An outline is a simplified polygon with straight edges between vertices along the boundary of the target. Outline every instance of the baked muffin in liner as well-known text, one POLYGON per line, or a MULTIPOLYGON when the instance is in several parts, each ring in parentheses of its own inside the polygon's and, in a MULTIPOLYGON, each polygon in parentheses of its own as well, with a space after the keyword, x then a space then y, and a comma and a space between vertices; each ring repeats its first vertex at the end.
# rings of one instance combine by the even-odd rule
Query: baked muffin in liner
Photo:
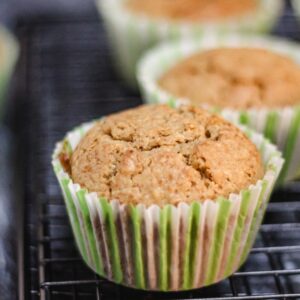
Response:
POLYGON ((282 12, 284 1, 280 0, 275 1, 271 0, 258 0, 258 7, 255 12, 240 16, 218 21, 204 22, 195 22, 173 21, 156 19, 139 15, 130 11, 126 6, 126 0, 96 0, 98 9, 102 16, 108 33, 113 53, 115 57, 114 60, 115 65, 121 77, 132 87, 136 87, 136 79, 135 75, 136 67, 136 63, 145 50, 153 46, 162 41, 184 37, 202 36, 203 33, 223 32, 254 32, 259 33, 268 32, 272 29, 282 12))
POLYGON ((0 120, 3 113, 3 108, 5 97, 5 93, 7 89, 8 83, 10 79, 17 59, 19 50, 17 41, 4 27, 0 25, 0 120))
POLYGON ((147 290, 176 291, 198 288, 212 284, 226 278, 240 267, 247 257, 263 218, 270 195, 282 166, 283 160, 279 151, 261 135, 244 128, 243 129, 260 151, 264 167, 264 177, 238 194, 232 194, 227 198, 221 197, 213 201, 208 199, 202 202, 195 201, 189 204, 182 202, 177 205, 144 205, 122 204, 117 200, 110 200, 103 198, 73 182, 71 177, 65 169, 60 159, 62 155, 70 157, 81 139, 92 126, 93 122, 78 127, 68 133, 64 140, 58 143, 55 149, 52 162, 54 170, 62 190, 70 221, 78 248, 84 260, 95 272, 111 281, 134 288, 147 290))
MULTIPOLYGON (((300 64, 300 48, 298 44, 277 38, 248 35, 244 36, 240 35, 204 35, 200 37, 191 39, 184 39, 172 42, 167 42, 151 50, 140 60, 137 72, 138 81, 145 101, 149 103, 168 103, 172 105, 189 104, 189 99, 177 97, 164 90, 159 86, 158 81, 163 74, 183 59, 188 57, 193 54, 220 47, 251 47, 267 49, 280 53, 291 58, 295 61, 300 64)), ((300 176, 300 98, 299 105, 276 108, 267 108, 269 107, 242 109, 212 107, 208 105, 204 105, 206 109, 220 113, 223 117, 236 124, 243 124, 259 132, 264 134, 265 137, 278 146, 279 150, 283 152, 283 156, 285 160, 285 164, 278 180, 278 184, 282 184, 300 176)))

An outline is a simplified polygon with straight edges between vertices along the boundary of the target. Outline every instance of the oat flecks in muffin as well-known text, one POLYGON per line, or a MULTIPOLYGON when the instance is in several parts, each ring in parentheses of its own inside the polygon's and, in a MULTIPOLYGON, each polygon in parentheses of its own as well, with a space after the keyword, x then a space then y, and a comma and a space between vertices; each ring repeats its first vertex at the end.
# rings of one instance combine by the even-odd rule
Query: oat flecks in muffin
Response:
POLYGON ((254 145, 241 131, 226 121, 197 108, 187 107, 176 109, 161 105, 154 105, 140 107, 109 116, 98 122, 85 136, 75 150, 71 158, 71 175, 74 182, 79 184, 90 192, 97 192, 99 196, 103 196, 110 200, 116 199, 123 203, 130 203, 134 204, 143 203, 147 205, 154 204, 162 205, 167 204, 177 204, 182 201, 189 202, 197 200, 215 199, 219 196, 227 196, 233 192, 239 192, 262 177, 263 169, 259 153, 254 145))
POLYGON ((229 107, 239 109, 255 107, 281 107, 298 104, 300 103, 300 66, 289 58, 272 52, 268 50, 251 48, 220 48, 212 50, 206 51, 195 54, 180 62, 164 74, 158 84, 165 90, 178 97, 184 97, 190 99, 193 104, 207 104, 220 107, 229 107))
POLYGON ((202 0, 128 0, 126 4, 131 11, 148 16, 153 18, 157 18, 173 20, 182 20, 195 22, 200 21, 213 20, 215 21, 246 14, 256 9, 258 1, 254 0, 202 0))

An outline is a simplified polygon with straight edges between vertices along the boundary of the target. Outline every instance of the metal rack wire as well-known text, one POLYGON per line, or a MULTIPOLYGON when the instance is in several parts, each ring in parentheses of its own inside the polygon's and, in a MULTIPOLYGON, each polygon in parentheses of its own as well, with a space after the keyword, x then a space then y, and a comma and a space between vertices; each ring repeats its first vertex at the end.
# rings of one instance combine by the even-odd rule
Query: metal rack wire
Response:
MULTIPOLYGON (((136 93, 125 88, 116 77, 111 67, 109 53, 102 27, 98 20, 86 18, 82 20, 31 22, 23 24, 20 28, 24 50, 23 55, 24 99, 19 112, 19 125, 23 128, 21 136, 26 157, 25 172, 25 282, 27 299, 158 299, 300 299, 300 182, 296 182, 274 194, 256 242, 246 263, 239 271, 229 278, 214 286, 198 290, 178 293, 160 293, 139 291, 119 286, 100 278, 84 265, 75 247, 62 198, 51 168, 50 161, 51 153, 55 142, 62 138, 63 134, 79 123, 116 111, 137 105, 142 103, 136 93)), ((289 9, 276 33, 300 40, 300 28, 289 9)))

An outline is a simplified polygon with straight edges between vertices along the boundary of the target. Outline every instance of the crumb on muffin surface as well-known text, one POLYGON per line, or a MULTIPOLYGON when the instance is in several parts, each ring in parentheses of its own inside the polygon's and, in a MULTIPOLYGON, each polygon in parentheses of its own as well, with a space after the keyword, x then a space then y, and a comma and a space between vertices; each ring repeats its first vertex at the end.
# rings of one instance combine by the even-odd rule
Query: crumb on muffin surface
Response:
POLYGON ((225 120, 199 109, 188 106, 177 109, 162 105, 148 105, 129 110, 109 116, 97 122, 83 138, 70 158, 70 174, 74 182, 79 184, 90 192, 97 192, 97 194, 110 200, 116 199, 122 203, 133 204, 142 203, 146 205, 156 204, 160 205, 169 204, 177 204, 181 202, 203 201, 207 199, 215 199, 220 196, 226 197, 231 193, 240 191, 263 177, 263 168, 260 155, 254 144, 238 129, 225 120))
POLYGON ((136 13, 142 14, 154 18, 158 18, 172 20, 182 20, 194 22, 200 21, 219 20, 246 14, 256 9, 258 1, 254 0, 211 0, 138 0, 127 0, 126 5, 128 9, 136 13))
POLYGON ((160 79, 158 83, 161 88, 178 97, 183 97, 189 99, 194 105, 207 104, 219 107, 229 107, 239 109, 245 109, 255 107, 282 107, 292 105, 300 104, 300 66, 295 62, 289 58, 266 49, 250 48, 219 48, 197 53, 179 62, 164 74, 160 79))

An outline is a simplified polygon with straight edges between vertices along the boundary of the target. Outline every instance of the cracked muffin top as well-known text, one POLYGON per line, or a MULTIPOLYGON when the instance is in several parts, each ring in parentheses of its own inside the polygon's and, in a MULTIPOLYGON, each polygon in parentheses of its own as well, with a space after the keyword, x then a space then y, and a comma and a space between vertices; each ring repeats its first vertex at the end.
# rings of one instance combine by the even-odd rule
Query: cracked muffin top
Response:
POLYGON ((181 202, 203 201, 207 199, 215 200, 219 196, 227 196, 233 192, 237 193, 262 178, 263 168, 260 155, 255 146, 240 130, 228 122, 201 109, 188 106, 177 109, 162 105, 145 105, 137 108, 111 115, 97 122, 81 140, 68 162, 70 174, 74 182, 79 184, 90 192, 94 192, 110 200, 116 199, 123 203, 152 205, 177 204, 181 202))
POLYGON ((232 17, 240 16, 251 12, 257 8, 257 1, 253 0, 200 0, 127 0, 126 5, 131 11, 154 18, 173 20, 189 21, 193 22, 202 21, 220 20, 232 17))
POLYGON ((192 103, 197 105, 204 104, 220 107, 228 107, 240 109, 267 107, 282 107, 292 105, 300 104, 300 66, 290 58, 275 53, 269 50, 252 48, 218 48, 212 50, 204 51, 193 55, 180 62, 170 69, 160 78, 159 83, 161 88, 178 97, 188 98, 192 103))

